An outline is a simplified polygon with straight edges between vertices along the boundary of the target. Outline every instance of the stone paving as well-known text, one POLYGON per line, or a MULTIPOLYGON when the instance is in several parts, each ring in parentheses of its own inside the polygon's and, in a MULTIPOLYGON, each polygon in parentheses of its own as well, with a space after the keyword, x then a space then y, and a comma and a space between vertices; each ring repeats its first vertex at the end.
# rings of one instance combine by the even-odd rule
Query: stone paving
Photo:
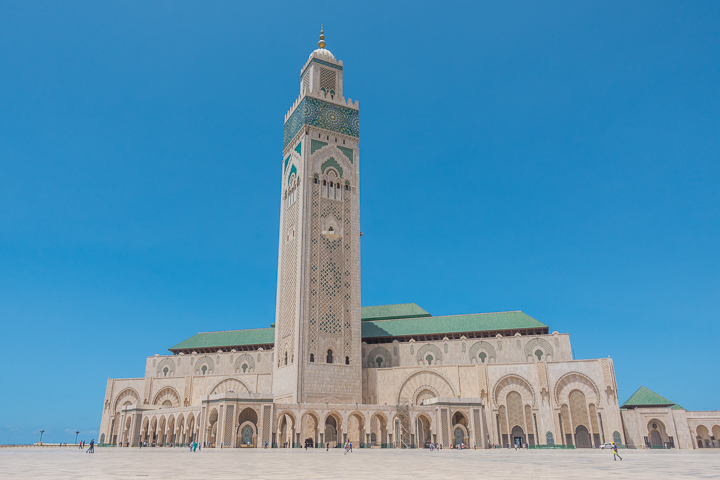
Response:
POLYGON ((633 479, 720 478, 720 449, 685 451, 621 451, 624 461, 613 461, 611 451, 591 450, 557 451, 471 450, 460 451, 446 450, 432 453, 427 450, 360 450, 344 455, 342 450, 260 449, 205 449, 200 453, 190 453, 186 448, 97 448, 94 456, 70 447, 64 448, 0 448, 0 478, 5 479, 183 479, 330 479, 334 480, 355 479, 468 479, 472 478, 519 479, 573 478, 582 479, 633 479))

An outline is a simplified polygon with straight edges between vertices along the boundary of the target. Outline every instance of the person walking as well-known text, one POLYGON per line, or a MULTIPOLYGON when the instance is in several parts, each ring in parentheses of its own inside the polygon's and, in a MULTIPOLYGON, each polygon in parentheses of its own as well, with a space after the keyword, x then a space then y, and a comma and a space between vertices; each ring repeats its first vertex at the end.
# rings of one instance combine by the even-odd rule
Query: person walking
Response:
POLYGON ((326 451, 329 451, 329 442, 326 442, 326 451))
POLYGON ((616 442, 612 442, 612 446, 613 456, 614 461, 616 461, 618 457, 622 462, 622 458, 618 453, 618 449, 616 444, 614 443, 616 442))
POLYGON ((90 445, 86 453, 94 453, 94 439, 92 439, 90 443, 90 445))

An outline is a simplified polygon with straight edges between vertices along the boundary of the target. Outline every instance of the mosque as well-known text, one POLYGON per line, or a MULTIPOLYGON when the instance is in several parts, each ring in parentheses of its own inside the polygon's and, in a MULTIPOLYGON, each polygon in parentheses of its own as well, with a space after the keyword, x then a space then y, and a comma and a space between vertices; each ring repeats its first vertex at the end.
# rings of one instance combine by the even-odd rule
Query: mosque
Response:
POLYGON ((98 443, 121 446, 175 446, 197 441, 212 448, 261 447, 339 446, 349 441, 356 447, 383 448, 421 448, 432 444, 478 446, 527 444, 532 448, 592 448, 611 441, 627 446, 683 449, 720 446, 720 412, 691 412, 643 387, 620 407, 612 358, 574 360, 569 335, 558 331, 520 311, 434 316, 415 303, 361 307, 359 188, 359 103, 344 96, 343 86, 344 65, 327 49, 323 34, 300 72, 300 93, 285 116, 282 164, 276 321, 269 328, 199 333, 168 349, 172 354, 147 357, 143 378, 108 379, 98 443))

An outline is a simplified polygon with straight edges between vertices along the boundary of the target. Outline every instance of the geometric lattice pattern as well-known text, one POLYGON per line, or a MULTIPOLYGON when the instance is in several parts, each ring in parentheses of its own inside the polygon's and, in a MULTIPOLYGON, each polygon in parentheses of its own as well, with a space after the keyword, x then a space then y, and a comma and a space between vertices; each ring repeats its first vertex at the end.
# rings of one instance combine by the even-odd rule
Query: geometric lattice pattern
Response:
POLYGON ((569 396, 570 408, 570 412, 573 423, 573 432, 577 426, 582 425, 588 428, 589 426, 586 401, 584 393, 577 389, 570 392, 569 396))
POLYGON ((229 404, 226 408, 226 411, 223 442, 226 447, 231 445, 232 437, 233 433, 234 411, 234 406, 229 404))
POLYGON ((570 420, 570 416, 569 409, 566 403, 561 406, 561 414, 563 434, 570 434, 572 431, 572 426, 570 420))
POLYGON ((320 88, 326 92, 334 94, 336 89, 336 72, 332 70, 324 68, 320 68, 320 88))
POLYGON ((595 405, 590 403, 589 407, 590 419, 590 423, 592 427, 592 432, 595 433, 601 432, 600 431, 598 423, 598 417, 595 405))
POLYGON ((279 365, 284 365, 285 355, 287 355, 287 362, 292 364, 294 357, 295 319, 296 311, 297 259, 299 244, 296 237, 288 235, 297 225, 300 198, 290 208, 286 209, 283 221, 283 241, 281 268, 280 274, 282 279, 281 283, 278 325, 280 344, 276 346, 279 365), (282 350, 286 346, 287 350, 282 350))
POLYGON ((481 434, 481 418, 479 409, 474 409, 473 412, 474 429, 475 437, 475 441, 479 446, 483 445, 481 434))
POLYGON ((320 183, 312 183, 311 217, 310 312, 308 329, 309 351, 315 354, 317 359, 325 359, 326 351, 320 351, 323 345, 332 345, 339 351, 334 351, 333 363, 343 363, 345 356, 351 357, 352 343, 352 331, 350 318, 351 292, 350 274, 351 270, 351 255, 352 225, 350 212, 352 195, 345 195, 342 202, 322 196, 320 183), (332 240, 322 235, 321 223, 330 216, 342 225, 340 238, 332 240))
POLYGON ((302 100, 284 126, 284 138, 283 147, 284 149, 304 125, 309 125, 345 135, 359 138, 359 111, 306 96, 302 100))
POLYGON ((263 422, 262 439, 263 443, 269 442, 270 438, 270 427, 272 422, 271 415, 271 406, 265 405, 263 411, 263 422))
POLYGON ((507 396, 507 402, 509 426, 510 430, 515 426, 524 427, 524 419, 522 401, 521 395, 517 391, 512 391, 507 396))
POLYGON ((533 434, 534 432, 534 428, 532 419, 532 415, 531 408, 529 405, 525 405, 525 418, 527 429, 527 433, 529 434, 533 434))
POLYGON ((501 405, 498 410, 500 433, 502 435, 506 435, 508 432, 507 420, 506 411, 506 407, 503 405, 501 405))
POLYGON ((310 85, 310 76, 309 72, 302 76, 302 84, 303 86, 306 90, 309 89, 310 85))
POLYGON ((449 444, 448 440, 449 436, 448 409, 441 409, 442 436, 443 440, 443 444, 445 445, 449 444))

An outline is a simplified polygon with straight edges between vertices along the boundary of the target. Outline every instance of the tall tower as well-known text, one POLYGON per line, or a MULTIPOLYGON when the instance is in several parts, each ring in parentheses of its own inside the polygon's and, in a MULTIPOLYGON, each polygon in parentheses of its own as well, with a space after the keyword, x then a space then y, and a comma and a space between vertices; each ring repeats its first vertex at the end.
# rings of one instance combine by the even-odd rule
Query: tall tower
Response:
POLYGON ((359 103, 343 97, 343 66, 326 47, 322 30, 318 49, 313 51, 300 73, 300 95, 286 115, 284 126, 278 277, 274 355, 273 392, 277 403, 360 403, 362 397, 360 294, 359 165, 359 103))

